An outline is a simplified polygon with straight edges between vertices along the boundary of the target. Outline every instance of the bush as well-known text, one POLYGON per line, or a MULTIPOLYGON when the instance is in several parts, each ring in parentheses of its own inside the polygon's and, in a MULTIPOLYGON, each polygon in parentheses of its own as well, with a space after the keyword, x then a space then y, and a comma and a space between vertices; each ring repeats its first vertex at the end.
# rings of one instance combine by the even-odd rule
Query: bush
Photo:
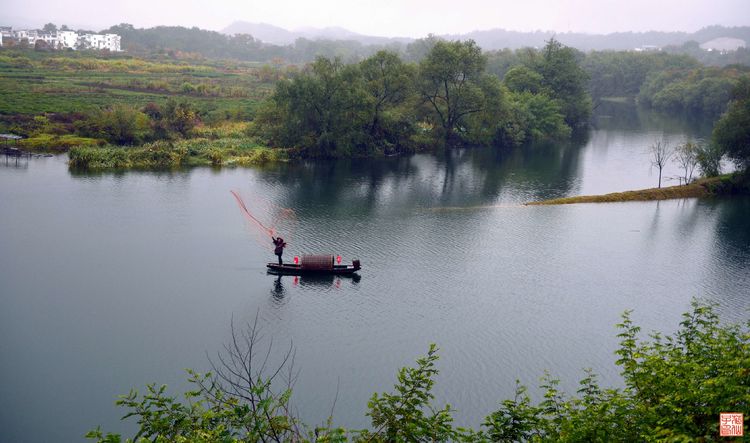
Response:
POLYGON ((150 133, 150 125, 148 116, 134 108, 126 105, 115 105, 109 108, 98 111, 90 116, 89 120, 81 123, 79 129, 83 134, 92 137, 105 139, 110 142, 116 144, 137 144, 142 142, 148 138, 150 133))
POLYGON ((80 137, 73 135, 64 135, 60 136, 48 134, 43 134, 18 141, 19 146, 25 149, 35 151, 66 151, 77 146, 87 147, 100 146, 104 144, 105 140, 85 137, 80 137))
MULTIPOLYGON (((164 386, 149 385, 143 397, 134 391, 118 400, 118 404, 127 408, 130 416, 138 417, 139 429, 134 441, 141 437, 154 441, 342 441, 381 442, 460 441, 469 442, 514 441, 584 442, 593 441, 718 441, 719 412, 747 411, 750 404, 750 324, 722 326, 711 306, 694 302, 692 311, 685 314, 676 334, 669 336, 653 333, 649 342, 639 339, 640 329, 632 323, 629 311, 623 315, 617 364, 622 367, 625 389, 602 389, 590 370, 581 381, 577 395, 569 396, 558 389, 559 381, 547 375, 543 378, 544 399, 534 406, 524 386, 517 382, 515 397, 502 402, 500 408, 486 417, 480 431, 454 427, 451 406, 434 407, 432 390, 436 375, 437 348, 432 344, 426 356, 417 360, 416 367, 400 369, 393 392, 373 395, 367 406, 373 429, 349 431, 333 426, 332 421, 313 429, 307 427, 289 412, 291 391, 274 392, 271 383, 275 375, 268 377, 261 372, 238 373, 238 365, 248 368, 256 367, 246 361, 214 365, 215 375, 202 375, 189 371, 189 380, 196 388, 186 394, 186 403, 166 395, 164 386)), ((256 343, 256 327, 246 333, 232 332, 234 340, 227 350, 232 355, 246 356, 256 343)), ((104 434, 97 428, 86 436, 101 442, 121 441, 118 435, 104 434)))

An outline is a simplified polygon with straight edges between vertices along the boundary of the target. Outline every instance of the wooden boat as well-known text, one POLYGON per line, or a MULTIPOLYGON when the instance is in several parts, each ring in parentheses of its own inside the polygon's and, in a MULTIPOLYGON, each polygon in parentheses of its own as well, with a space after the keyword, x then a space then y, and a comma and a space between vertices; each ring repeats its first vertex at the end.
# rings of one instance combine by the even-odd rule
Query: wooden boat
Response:
POLYGON ((268 272, 273 274, 288 275, 350 275, 355 273, 361 269, 360 260, 353 260, 352 265, 342 265, 334 263, 334 257, 331 255, 307 255, 302 257, 300 263, 285 263, 281 264, 275 263, 267 263, 268 272))

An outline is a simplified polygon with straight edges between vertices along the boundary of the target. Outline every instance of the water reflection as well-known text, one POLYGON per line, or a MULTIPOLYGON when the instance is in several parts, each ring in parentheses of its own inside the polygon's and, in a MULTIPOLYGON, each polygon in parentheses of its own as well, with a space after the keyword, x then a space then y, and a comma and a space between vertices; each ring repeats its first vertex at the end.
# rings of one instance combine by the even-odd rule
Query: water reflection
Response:
POLYGON ((280 274, 273 282, 273 286, 271 290, 271 294, 274 300, 279 304, 283 301, 285 294, 285 290, 282 281, 282 277, 280 274))
POLYGON ((416 155, 407 157, 367 160, 348 160, 311 162, 258 171, 259 178, 274 190, 282 194, 282 206, 294 208, 308 216, 329 216, 355 212, 364 216, 375 214, 384 206, 410 209, 439 206, 471 206, 496 203, 499 199, 518 203, 541 198, 552 198, 567 195, 576 191, 582 145, 570 142, 554 144, 540 144, 507 151, 492 149, 457 149, 433 155, 416 155))
POLYGON ((597 130, 652 132, 663 132, 667 134, 685 136, 696 138, 704 138, 709 137, 712 129, 712 121, 700 115, 687 113, 681 114, 659 112, 627 103, 609 102, 605 101, 600 103, 595 112, 592 121, 593 128, 597 130))
POLYGON ((15 169, 28 169, 29 165, 29 162, 27 158, 21 159, 19 161, 19 157, 12 157, 5 155, 5 161, 0 163, 2 166, 15 169))
MULTIPOLYGON (((273 282, 273 287, 271 291, 272 295, 279 300, 283 299, 286 293, 282 279, 286 279, 294 287, 314 289, 341 289, 343 282, 351 282, 350 285, 356 285, 361 281, 362 277, 357 274, 331 275, 323 274, 310 274, 308 275, 285 275, 287 276, 277 275, 273 282)), ((268 275, 275 275, 269 272, 268 275)))

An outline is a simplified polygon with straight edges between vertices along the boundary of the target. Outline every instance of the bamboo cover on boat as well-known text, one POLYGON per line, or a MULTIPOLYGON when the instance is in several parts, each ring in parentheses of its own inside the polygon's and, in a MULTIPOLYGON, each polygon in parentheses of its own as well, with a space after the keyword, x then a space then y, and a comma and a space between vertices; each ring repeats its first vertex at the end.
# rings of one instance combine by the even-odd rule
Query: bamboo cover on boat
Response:
POLYGON ((331 255, 303 255, 301 261, 301 268, 307 270, 332 270, 334 265, 334 257, 331 255))

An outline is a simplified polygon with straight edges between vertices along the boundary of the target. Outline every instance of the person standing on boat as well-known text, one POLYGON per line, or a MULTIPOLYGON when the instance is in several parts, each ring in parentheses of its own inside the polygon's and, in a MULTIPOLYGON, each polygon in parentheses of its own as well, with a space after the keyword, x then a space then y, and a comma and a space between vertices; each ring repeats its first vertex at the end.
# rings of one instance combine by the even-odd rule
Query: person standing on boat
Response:
POLYGON ((274 253, 274 254, 278 256, 278 264, 281 265, 283 264, 282 258, 283 250, 287 245, 284 241, 283 238, 279 237, 275 238, 272 235, 272 240, 275 246, 274 253))

